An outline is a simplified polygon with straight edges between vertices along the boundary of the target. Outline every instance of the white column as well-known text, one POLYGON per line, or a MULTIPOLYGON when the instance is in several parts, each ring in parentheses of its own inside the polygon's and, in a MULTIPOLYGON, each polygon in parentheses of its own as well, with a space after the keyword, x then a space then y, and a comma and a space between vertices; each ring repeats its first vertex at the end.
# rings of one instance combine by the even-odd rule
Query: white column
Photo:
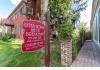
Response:
POLYGON ((45 16, 44 16, 48 9, 48 4, 49 0, 41 0, 41 21, 45 22, 45 16))

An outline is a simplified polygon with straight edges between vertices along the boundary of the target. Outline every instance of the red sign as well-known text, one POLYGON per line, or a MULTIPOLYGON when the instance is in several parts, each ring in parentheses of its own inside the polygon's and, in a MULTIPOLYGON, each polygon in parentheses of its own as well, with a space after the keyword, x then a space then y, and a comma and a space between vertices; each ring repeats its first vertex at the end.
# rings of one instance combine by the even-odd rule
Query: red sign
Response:
POLYGON ((45 39, 44 41, 45 37, 45 28, 44 23, 43 25, 40 21, 36 20, 32 20, 30 21, 29 19, 28 21, 24 21, 23 24, 23 37, 24 43, 22 45, 22 51, 25 52, 32 52, 40 49, 41 48, 45 47, 45 41, 44 43, 45 39))

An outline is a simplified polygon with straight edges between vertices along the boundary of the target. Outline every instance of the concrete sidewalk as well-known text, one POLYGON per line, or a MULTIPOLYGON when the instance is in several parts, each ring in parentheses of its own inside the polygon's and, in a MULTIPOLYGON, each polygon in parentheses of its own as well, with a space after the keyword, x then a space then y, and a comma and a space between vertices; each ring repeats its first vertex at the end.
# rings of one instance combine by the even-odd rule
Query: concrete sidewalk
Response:
POLYGON ((86 41, 84 45, 80 51, 77 58, 76 59, 72 64, 71 67, 99 67, 100 65, 100 50, 98 48, 100 47, 96 46, 96 44, 94 42, 90 41, 86 41))

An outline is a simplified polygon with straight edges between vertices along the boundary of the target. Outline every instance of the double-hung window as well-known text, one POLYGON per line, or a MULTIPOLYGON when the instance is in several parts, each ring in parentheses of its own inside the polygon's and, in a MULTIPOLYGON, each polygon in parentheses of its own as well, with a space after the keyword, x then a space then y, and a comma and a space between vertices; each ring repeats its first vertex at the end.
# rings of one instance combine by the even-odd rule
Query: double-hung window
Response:
POLYGON ((28 13, 29 15, 33 15, 33 8, 31 7, 28 8, 28 13))
POLYGON ((23 15, 23 8, 21 8, 20 11, 20 16, 23 15))

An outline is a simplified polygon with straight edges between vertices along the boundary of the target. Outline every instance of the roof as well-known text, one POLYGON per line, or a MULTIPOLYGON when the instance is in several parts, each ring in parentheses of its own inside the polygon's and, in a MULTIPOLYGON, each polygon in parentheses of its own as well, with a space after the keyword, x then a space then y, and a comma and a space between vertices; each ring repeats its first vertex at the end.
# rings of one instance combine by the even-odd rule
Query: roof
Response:
POLYGON ((10 25, 14 25, 13 20, 11 20, 4 18, 6 19, 2 19, 2 23, 5 24, 10 25))

